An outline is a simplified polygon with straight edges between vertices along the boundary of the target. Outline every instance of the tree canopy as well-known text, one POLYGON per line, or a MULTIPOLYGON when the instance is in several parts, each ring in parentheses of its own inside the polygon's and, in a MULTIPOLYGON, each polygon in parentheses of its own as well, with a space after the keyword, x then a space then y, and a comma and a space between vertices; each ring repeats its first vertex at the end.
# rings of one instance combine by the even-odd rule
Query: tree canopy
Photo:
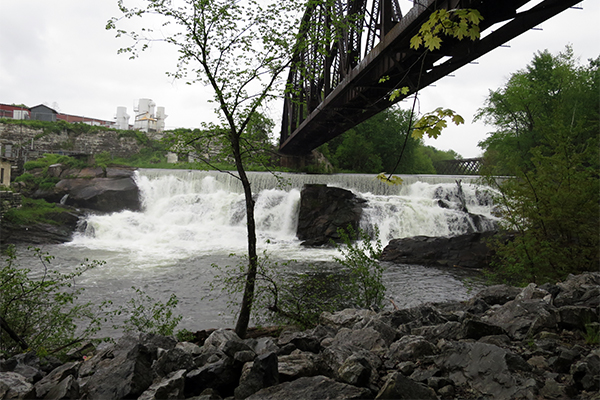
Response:
MULTIPOLYGON (((329 159, 336 169, 364 173, 379 173, 383 171, 389 173, 395 168, 409 129, 410 111, 393 107, 383 111, 319 148, 329 159)), ((429 146, 424 146, 421 140, 409 135, 406 147, 401 160, 394 172, 402 174, 436 174, 434 163, 438 161, 460 158, 458 154, 452 151, 442 151, 429 146)))
POLYGON ((514 174, 514 166, 531 168, 532 149, 539 147, 548 138, 548 132, 568 128, 572 142, 582 147, 598 134, 598 113, 600 109, 598 66, 600 59, 589 60, 587 64, 580 64, 575 56, 572 48, 568 47, 562 52, 554 56, 546 50, 537 53, 527 67, 512 74, 504 86, 496 90, 491 90, 483 108, 479 109, 476 118, 496 128, 479 146, 483 148, 490 164, 494 165, 494 173, 498 175, 514 174))
POLYGON ((526 68, 513 74, 504 87, 490 93, 485 105, 479 112, 478 117, 497 127, 481 145, 485 150, 488 163, 488 182, 496 184, 500 194, 496 199, 501 208, 505 228, 516 233, 513 239, 498 244, 496 264, 499 278, 519 283, 555 281, 565 278, 568 274, 597 269, 600 255, 599 244, 600 165, 599 142, 600 128, 599 117, 599 58, 582 65, 575 59, 572 48, 568 48, 555 56, 546 51, 537 53, 526 68), (511 177, 499 183, 494 174, 503 174, 511 177))

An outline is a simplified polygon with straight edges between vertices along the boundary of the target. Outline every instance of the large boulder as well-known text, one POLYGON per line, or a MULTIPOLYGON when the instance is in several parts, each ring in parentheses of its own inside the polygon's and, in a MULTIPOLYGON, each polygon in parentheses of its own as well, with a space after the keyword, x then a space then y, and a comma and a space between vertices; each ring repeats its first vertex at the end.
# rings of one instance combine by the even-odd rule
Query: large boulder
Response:
POLYGON ((141 207, 139 196, 139 190, 132 176, 127 177, 80 179, 63 179, 56 184, 55 190, 63 195, 63 202, 68 205, 105 212, 116 212, 124 210, 139 211, 141 207))
POLYGON ((156 352, 152 347, 135 335, 127 334, 121 338, 114 348, 98 354, 85 362, 81 367, 79 373, 80 378, 84 378, 80 390, 81 397, 94 398, 137 398, 153 383, 152 362, 156 352))
POLYGON ((484 232, 482 233, 473 233, 452 237, 437 237, 419 236, 391 240, 384 249, 380 258, 383 261, 405 264, 415 264, 433 266, 445 266, 452 267, 456 266, 468 268, 483 268, 488 266, 494 251, 487 247, 487 242, 496 232, 484 232))
POLYGON ((297 237, 304 241, 303 245, 329 245, 330 240, 337 241, 341 239, 337 229, 345 229, 350 226, 357 231, 365 200, 358 197, 348 190, 320 184, 307 184, 302 188, 297 233, 297 237))
POLYGON ((284 383, 263 389, 248 397, 248 400, 252 400, 267 399, 272 400, 285 399, 285 400, 293 398, 297 399, 314 400, 328 399, 331 400, 344 400, 372 398, 371 391, 365 388, 361 388, 354 386, 338 382, 324 376, 316 376, 314 377, 303 377, 291 382, 284 383))

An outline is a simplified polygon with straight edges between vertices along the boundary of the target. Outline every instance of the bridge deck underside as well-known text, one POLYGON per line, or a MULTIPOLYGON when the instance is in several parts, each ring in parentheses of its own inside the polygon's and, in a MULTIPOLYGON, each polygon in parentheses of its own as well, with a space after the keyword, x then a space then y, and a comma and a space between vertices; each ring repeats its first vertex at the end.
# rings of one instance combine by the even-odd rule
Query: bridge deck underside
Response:
MULTIPOLYGON (((423 58, 423 50, 415 51, 410 48, 410 40, 433 11, 432 7, 413 7, 390 31, 381 41, 332 91, 308 116, 295 127, 283 126, 280 147, 281 154, 302 155, 323 144, 399 101, 434 82, 575 4, 581 0, 545 0, 528 11, 516 13, 518 9, 530 0, 500 0, 490 1, 474 0, 460 2, 463 8, 477 8, 484 17, 480 25, 482 39, 475 41, 445 38, 440 50, 428 52, 423 58), (409 93, 390 101, 390 93, 398 87, 409 87, 409 93), (494 23, 508 21, 490 33, 486 32, 494 23), (388 79, 381 83, 382 78, 388 79)), ((441 8, 448 8, 448 2, 438 2, 441 8)), ((424 2, 432 6, 435 0, 424 2)))

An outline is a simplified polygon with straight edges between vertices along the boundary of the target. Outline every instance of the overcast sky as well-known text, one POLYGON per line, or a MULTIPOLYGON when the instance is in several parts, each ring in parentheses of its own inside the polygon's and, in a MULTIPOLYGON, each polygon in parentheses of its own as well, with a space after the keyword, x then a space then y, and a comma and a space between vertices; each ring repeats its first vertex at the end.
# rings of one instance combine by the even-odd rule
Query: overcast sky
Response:
MULTIPOLYGON (((168 128, 183 127, 199 127, 202 121, 215 121, 210 90, 200 84, 189 86, 166 76, 165 71, 173 71, 177 58, 176 51, 158 43, 138 59, 129 61, 127 54, 117 55, 117 49, 131 43, 125 39, 116 39, 113 31, 105 31, 105 24, 110 17, 119 15, 115 0, 0 0, 0 103, 33 106, 44 103, 62 113, 112 120, 118 106, 126 106, 129 115, 133 115, 133 108, 139 98, 151 98, 157 105, 166 107, 166 124, 168 128)), ((546 49, 555 54, 571 43, 575 53, 583 62, 600 54, 600 0, 585 0, 578 5, 584 9, 569 9, 541 25, 542 30, 532 30, 511 41, 508 47, 498 48, 456 72, 454 77, 443 78, 436 85, 423 91, 420 97, 421 111, 426 112, 439 107, 451 108, 465 118, 467 124, 445 130, 440 138, 426 143, 444 150, 453 149, 466 158, 479 156, 481 152, 477 144, 491 128, 480 123, 472 124, 472 116, 482 104, 489 90, 502 86, 510 74, 525 67, 531 60, 536 51, 546 49)), ((271 118, 279 121, 281 112, 278 107, 272 107, 271 118)), ((406 14, 412 1, 400 0, 401 7, 406 14)), ((401 103, 408 109, 409 103, 401 103)))

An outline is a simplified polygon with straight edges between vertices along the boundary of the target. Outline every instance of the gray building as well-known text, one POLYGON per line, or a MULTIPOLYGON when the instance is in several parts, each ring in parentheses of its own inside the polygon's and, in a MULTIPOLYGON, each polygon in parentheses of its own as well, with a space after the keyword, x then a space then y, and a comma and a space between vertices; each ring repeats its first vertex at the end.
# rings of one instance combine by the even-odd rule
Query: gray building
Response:
POLYGON ((30 119, 35 120, 56 122, 58 112, 55 110, 45 105, 41 104, 34 107, 30 108, 30 119))

